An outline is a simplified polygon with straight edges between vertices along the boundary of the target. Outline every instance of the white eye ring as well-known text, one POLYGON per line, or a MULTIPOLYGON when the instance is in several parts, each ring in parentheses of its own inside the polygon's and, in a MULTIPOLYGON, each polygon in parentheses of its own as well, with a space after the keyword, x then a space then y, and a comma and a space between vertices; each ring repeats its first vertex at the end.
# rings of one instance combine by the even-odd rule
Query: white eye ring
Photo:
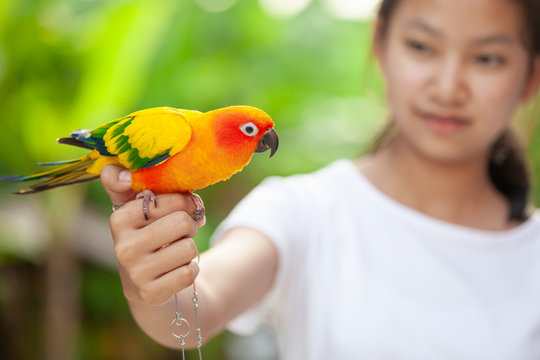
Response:
POLYGON ((250 122, 240 126, 240 130, 246 135, 252 137, 258 134, 259 130, 256 125, 255 125, 251 122, 250 122))

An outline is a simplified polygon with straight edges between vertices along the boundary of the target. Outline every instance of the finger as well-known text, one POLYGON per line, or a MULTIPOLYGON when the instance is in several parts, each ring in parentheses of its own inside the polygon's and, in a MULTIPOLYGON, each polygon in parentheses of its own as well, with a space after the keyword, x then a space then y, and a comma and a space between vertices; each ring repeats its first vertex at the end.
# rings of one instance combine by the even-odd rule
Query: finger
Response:
POLYGON ((140 300, 138 290, 136 286, 132 281, 126 269, 119 263, 118 269, 122 286, 123 292, 125 297, 130 301, 140 300))
POLYGON ((179 239, 192 238, 197 234, 197 228, 194 220, 185 211, 176 211, 161 218, 153 222, 153 223, 138 231, 138 234, 146 240, 140 244, 142 251, 153 252, 157 251, 166 246, 171 245, 179 239))
POLYGON ((199 271, 198 265, 193 261, 188 264, 181 266, 165 274, 153 281, 149 283, 145 287, 140 289, 139 292, 141 299, 146 302, 152 304, 161 304, 170 298, 176 293, 192 284, 197 276, 199 271))
POLYGON ((123 208, 112 214, 110 220, 115 252, 117 258, 120 263, 128 267, 132 264, 136 263, 139 259, 148 255, 178 240, 185 238, 193 238, 197 233, 197 227, 194 220, 184 211, 176 211, 152 222, 152 223, 141 229, 134 229, 133 224, 121 219, 121 214, 126 213, 123 208))
POLYGON ((113 205, 120 206, 135 198, 135 194, 131 187, 131 174, 129 171, 122 167, 114 165, 107 165, 101 170, 100 179, 105 190, 110 198, 113 205))
MULTIPOLYGON (((190 216, 197 211, 196 204, 190 199, 188 195, 179 193, 157 195, 157 207, 151 202, 149 206, 151 207, 148 213, 148 220, 145 219, 142 209, 142 199, 131 201, 127 203, 115 212, 111 218, 117 226, 122 227, 128 226, 134 229, 141 229, 151 224, 155 221, 165 216, 178 211, 186 212, 190 216)), ((197 221, 196 226, 201 227, 205 219, 197 221)))
POLYGON ((142 284, 155 280, 167 273, 177 268, 188 264, 197 256, 198 252, 194 241, 190 238, 186 238, 174 242, 148 255, 139 263, 131 269, 133 281, 142 284))

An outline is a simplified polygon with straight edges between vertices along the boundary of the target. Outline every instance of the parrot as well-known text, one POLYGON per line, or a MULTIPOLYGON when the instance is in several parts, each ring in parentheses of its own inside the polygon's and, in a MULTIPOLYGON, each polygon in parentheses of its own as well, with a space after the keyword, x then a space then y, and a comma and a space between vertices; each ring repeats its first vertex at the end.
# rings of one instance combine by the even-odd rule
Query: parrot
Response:
POLYGON ((131 172, 131 185, 138 198, 143 198, 143 215, 148 221, 148 206, 151 201, 157 207, 157 194, 180 192, 190 194, 197 207, 197 216, 204 212, 201 200, 193 192, 229 178, 244 168, 250 161, 253 154, 270 150, 270 158, 277 150, 279 141, 272 118, 262 110, 252 106, 236 105, 205 112, 167 107, 148 108, 108 122, 91 130, 81 129, 73 131, 70 136, 57 139, 57 143, 80 147, 90 151, 78 159, 35 164, 56 168, 24 176, 0 177, 0 180, 11 182, 37 180, 43 181, 15 192, 19 195, 36 193, 62 186, 97 180, 103 167, 110 164, 123 166, 131 172))

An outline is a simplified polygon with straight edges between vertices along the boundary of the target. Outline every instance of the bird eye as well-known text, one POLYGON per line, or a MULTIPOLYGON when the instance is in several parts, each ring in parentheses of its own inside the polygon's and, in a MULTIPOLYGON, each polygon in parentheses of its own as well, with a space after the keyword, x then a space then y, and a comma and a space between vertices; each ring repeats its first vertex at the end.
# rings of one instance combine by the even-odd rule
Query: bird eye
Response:
POLYGON ((254 126, 254 124, 250 122, 240 126, 240 130, 246 135, 251 137, 256 136, 259 130, 255 124, 254 126))

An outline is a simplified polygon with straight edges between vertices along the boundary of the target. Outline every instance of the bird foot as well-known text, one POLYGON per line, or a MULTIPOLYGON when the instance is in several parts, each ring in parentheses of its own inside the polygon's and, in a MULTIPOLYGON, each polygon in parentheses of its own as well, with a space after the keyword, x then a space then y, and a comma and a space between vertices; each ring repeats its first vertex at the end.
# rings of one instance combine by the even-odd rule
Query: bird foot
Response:
POLYGON ((136 195, 136 199, 138 199, 142 198, 143 200, 143 213, 145 220, 149 221, 148 214, 148 205, 151 201, 153 202, 155 207, 157 208, 157 198, 155 194, 152 191, 148 190, 143 190, 136 195))
POLYGON ((189 198, 192 200, 196 207, 196 209, 193 213, 193 217, 194 221, 198 221, 202 219, 203 218, 205 213, 205 209, 204 204, 200 196, 194 193, 188 193, 189 198))

